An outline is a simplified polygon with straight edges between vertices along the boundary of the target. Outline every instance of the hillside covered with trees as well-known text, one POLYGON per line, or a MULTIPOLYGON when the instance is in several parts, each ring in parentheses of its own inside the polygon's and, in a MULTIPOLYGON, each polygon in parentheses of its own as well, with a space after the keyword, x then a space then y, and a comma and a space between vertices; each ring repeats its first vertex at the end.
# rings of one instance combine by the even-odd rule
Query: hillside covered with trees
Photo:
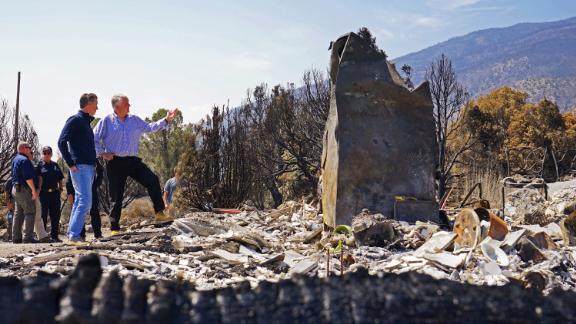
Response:
POLYGON ((423 81, 430 64, 430 58, 445 54, 453 63, 460 80, 474 98, 502 86, 509 86, 527 93, 530 101, 536 102, 546 98, 557 103, 561 111, 576 107, 576 31, 576 17, 560 21, 541 23, 523 23, 504 28, 494 28, 477 31, 460 37, 456 37, 414 53, 399 57, 393 60, 399 66, 406 64, 412 66, 413 80, 415 84, 423 81))

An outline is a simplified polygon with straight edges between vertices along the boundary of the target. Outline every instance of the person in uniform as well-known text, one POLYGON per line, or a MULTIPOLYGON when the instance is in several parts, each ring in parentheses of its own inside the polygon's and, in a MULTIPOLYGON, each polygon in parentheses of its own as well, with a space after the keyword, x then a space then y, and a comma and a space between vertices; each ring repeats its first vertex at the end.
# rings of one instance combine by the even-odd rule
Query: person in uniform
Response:
POLYGON ((61 205, 60 194, 62 190, 62 181, 64 177, 58 164, 52 161, 52 149, 49 145, 42 148, 42 160, 37 164, 36 171, 40 181, 40 191, 41 213, 45 228, 48 223, 48 214, 50 217, 50 222, 51 226, 50 235, 53 242, 63 242, 58 238, 60 215, 60 209, 61 205))
POLYGON ((8 225, 7 230, 8 240, 11 241, 12 239, 12 227, 14 212, 14 198, 12 195, 12 190, 13 186, 11 177, 5 183, 4 189, 5 201, 7 209, 7 221, 8 225))
POLYGON ((12 173, 13 187, 12 191, 16 204, 16 211, 13 222, 13 243, 37 243, 33 236, 35 212, 36 207, 35 202, 38 198, 38 194, 34 183, 35 173, 33 165, 28 156, 31 151, 31 147, 29 143, 25 142, 20 142, 17 147, 18 153, 12 162, 12 173), (23 234, 23 224, 25 229, 23 234))

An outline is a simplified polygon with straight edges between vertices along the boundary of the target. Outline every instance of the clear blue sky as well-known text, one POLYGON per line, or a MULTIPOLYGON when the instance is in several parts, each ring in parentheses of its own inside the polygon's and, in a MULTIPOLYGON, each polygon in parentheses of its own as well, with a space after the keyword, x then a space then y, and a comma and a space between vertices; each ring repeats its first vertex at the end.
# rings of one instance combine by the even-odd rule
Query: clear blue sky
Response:
POLYGON ((119 92, 127 94, 131 99, 133 113, 144 117, 161 107, 179 107, 183 112, 186 121, 198 121, 215 104, 224 104, 229 100, 232 107, 240 104, 248 89, 262 82, 273 84, 292 82, 299 84, 303 71, 310 68, 326 69, 328 59, 328 44, 338 36, 363 26, 370 28, 376 36, 378 45, 394 58, 479 29, 508 26, 520 22, 537 22, 558 20, 576 16, 576 0, 430 0, 334 1, 317 0, 269 1, 52 1, 0 0, 0 97, 15 103, 17 71, 22 71, 21 110, 32 118, 42 144, 55 146, 59 132, 67 117, 77 110, 79 95, 84 92, 96 92, 100 98, 98 117, 111 113, 110 96, 119 92))

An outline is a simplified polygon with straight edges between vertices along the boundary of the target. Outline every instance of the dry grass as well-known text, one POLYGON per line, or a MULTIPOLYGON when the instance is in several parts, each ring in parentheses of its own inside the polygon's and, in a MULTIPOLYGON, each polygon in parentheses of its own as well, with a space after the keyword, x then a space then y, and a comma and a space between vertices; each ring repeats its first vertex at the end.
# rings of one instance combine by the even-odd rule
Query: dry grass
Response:
MULTIPOLYGON (((478 183, 480 183, 482 188, 482 199, 488 200, 492 208, 501 208, 501 185, 499 181, 503 178, 498 173, 489 169, 476 169, 471 171, 471 172, 460 178, 458 186, 462 188, 461 193, 461 197, 458 198, 460 202, 471 189, 478 183)), ((470 202, 480 199, 478 188, 476 188, 474 192, 467 201, 470 202)))
POLYGON ((8 224, 7 213, 8 213, 8 209, 6 208, 0 208, 0 229, 4 229, 7 228, 8 224))
POLYGON ((137 224, 145 220, 153 220, 155 214, 154 210, 153 205, 148 197, 133 200, 125 209, 123 209, 120 222, 122 226, 128 226, 132 225, 137 224))

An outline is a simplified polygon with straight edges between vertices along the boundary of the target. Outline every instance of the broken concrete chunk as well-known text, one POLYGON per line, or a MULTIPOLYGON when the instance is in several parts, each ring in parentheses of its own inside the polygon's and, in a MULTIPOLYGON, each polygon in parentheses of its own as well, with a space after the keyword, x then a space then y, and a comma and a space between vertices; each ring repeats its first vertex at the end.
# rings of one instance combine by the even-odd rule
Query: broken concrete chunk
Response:
POLYGON ((260 266, 266 266, 270 264, 284 260, 285 255, 284 253, 280 253, 275 255, 260 263, 260 266))
POLYGON ((517 231, 511 232, 508 233, 503 241, 500 246, 504 251, 508 251, 514 247, 515 247, 518 242, 523 236, 527 234, 527 230, 526 229, 522 229, 517 231))
POLYGON ((297 263, 305 258, 306 257, 292 250, 291 250, 284 252, 284 257, 283 261, 287 264, 292 267, 297 263))
POLYGON ((442 251, 449 247, 456 237, 456 233, 444 232, 437 232, 427 241, 415 251, 414 255, 422 255, 427 252, 434 253, 442 251))
POLYGON ((170 227, 174 230, 179 234, 183 234, 189 236, 207 236, 224 233, 228 230, 219 225, 210 223, 209 221, 196 219, 197 218, 180 218, 173 221, 172 225, 170 227))
POLYGON ((477 215, 473 209, 466 208, 456 215, 453 231, 457 236, 454 242, 455 246, 455 249, 466 248, 475 248, 479 242, 481 234, 480 221, 477 215))
POLYGON ((318 262, 316 258, 309 257, 302 260, 297 263, 292 267, 291 266, 290 272, 291 274, 296 273, 305 274, 310 272, 315 269, 318 265, 318 262))
POLYGON ((250 248, 247 247, 243 245, 240 245, 239 250, 238 252, 243 255, 245 255, 253 258, 257 261, 259 262, 263 262, 267 260, 267 259, 266 255, 259 253, 250 248))
POLYGON ((414 230, 418 232, 419 236, 425 239, 426 240, 430 239, 434 233, 438 232, 441 229, 438 225, 430 223, 426 223, 418 221, 415 223, 416 227, 414 230))
POLYGON ((561 227, 556 223, 551 223, 545 226, 546 232, 553 240, 559 240, 563 239, 561 227))
POLYGON ((518 254, 522 260, 522 261, 527 262, 539 263, 547 259, 542 252, 538 248, 538 247, 525 237, 522 237, 516 246, 517 251, 518 249, 518 254))
POLYGON ((220 249, 217 249, 210 252, 210 253, 227 261, 231 263, 240 264, 245 264, 249 261, 247 256, 239 254, 233 253, 220 249))
POLYGON ((437 253, 428 253, 424 254, 424 259, 435 262, 447 267, 452 268, 457 268, 462 265, 466 257, 465 253, 455 255, 449 252, 441 252, 437 253))
POLYGON ((539 248, 542 249, 547 249, 554 250, 558 249, 558 247, 556 243, 551 239, 549 235, 544 232, 540 232, 535 234, 527 236, 527 238, 539 248))
POLYGON ((359 245, 370 246, 376 246, 383 247, 392 242, 395 238, 395 231, 393 225, 393 221, 384 219, 381 214, 371 214, 367 212, 363 212, 352 219, 352 227, 354 234, 354 238, 359 245))
POLYGON ((446 272, 440 270, 435 267, 431 266, 425 266, 419 271, 422 273, 430 276, 438 280, 442 279, 446 279, 450 277, 446 272))

